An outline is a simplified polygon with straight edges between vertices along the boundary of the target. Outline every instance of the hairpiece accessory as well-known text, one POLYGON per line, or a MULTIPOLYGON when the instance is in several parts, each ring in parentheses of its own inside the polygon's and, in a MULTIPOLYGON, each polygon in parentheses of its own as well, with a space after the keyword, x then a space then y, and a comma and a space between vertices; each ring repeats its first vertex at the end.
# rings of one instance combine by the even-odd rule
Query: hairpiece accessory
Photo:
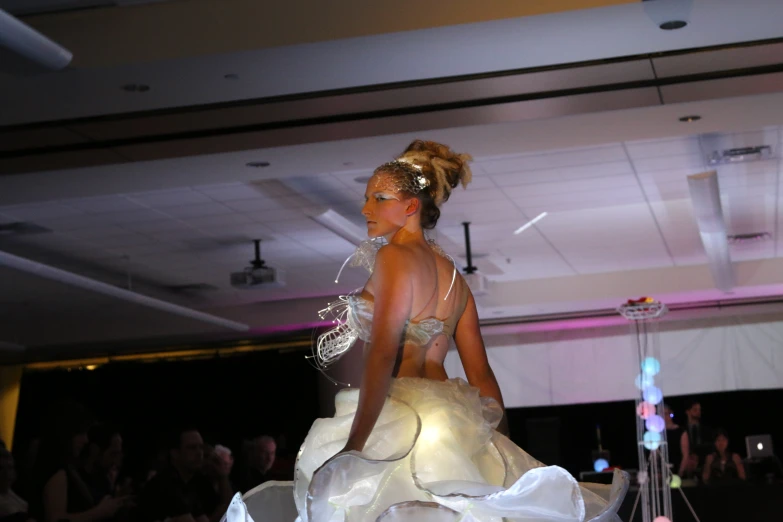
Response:
POLYGON ((378 167, 374 172, 386 172, 398 175, 388 185, 387 189, 396 192, 406 192, 416 195, 430 185, 429 179, 423 175, 421 166, 405 158, 399 158, 378 167))

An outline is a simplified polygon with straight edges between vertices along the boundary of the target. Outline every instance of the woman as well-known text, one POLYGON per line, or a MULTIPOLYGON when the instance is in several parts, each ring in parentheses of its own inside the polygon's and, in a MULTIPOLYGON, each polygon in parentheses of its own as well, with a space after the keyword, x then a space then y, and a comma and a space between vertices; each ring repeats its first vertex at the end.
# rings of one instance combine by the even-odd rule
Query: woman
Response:
POLYGON ((73 522, 92 522, 111 518, 123 504, 125 500, 108 497, 93 499, 88 486, 78 471, 78 458, 88 442, 87 432, 92 421, 84 408, 74 403, 67 402, 56 405, 47 417, 34 468, 34 474, 37 492, 37 501, 35 517, 39 522, 59 522, 66 520, 73 522))
POLYGON ((611 504, 609 486, 580 487, 565 470, 540 464, 508 440, 502 395, 488 360, 480 331, 475 301, 464 279, 457 273, 454 262, 424 236, 424 230, 435 227, 443 204, 459 184, 466 186, 471 179, 467 155, 456 154, 443 144, 416 140, 395 160, 377 168, 368 183, 363 211, 369 236, 377 241, 365 242, 353 256, 352 264, 368 267, 372 274, 360 294, 342 298, 320 313, 334 316, 340 325, 319 337, 315 358, 323 368, 341 356, 358 337, 365 341, 365 363, 361 388, 344 390, 337 395, 335 418, 316 420, 300 451, 295 469, 294 496, 300 521, 487 520, 513 519, 558 520, 611 520, 625 491, 624 476, 618 473, 611 504), (460 379, 449 380, 443 365, 452 338, 457 347, 469 384, 460 379))
POLYGON ((739 456, 735 453, 728 451, 728 434, 723 430, 717 430, 714 442, 715 452, 707 456, 702 475, 703 481, 708 484, 714 484, 732 482, 746 479, 745 471, 742 461, 739 456))
POLYGON ((89 430, 89 442, 83 456, 82 476, 89 488, 93 499, 101 499, 107 496, 112 496, 116 493, 117 480, 121 470, 124 456, 123 449, 123 439, 117 428, 107 424, 98 424, 89 430))

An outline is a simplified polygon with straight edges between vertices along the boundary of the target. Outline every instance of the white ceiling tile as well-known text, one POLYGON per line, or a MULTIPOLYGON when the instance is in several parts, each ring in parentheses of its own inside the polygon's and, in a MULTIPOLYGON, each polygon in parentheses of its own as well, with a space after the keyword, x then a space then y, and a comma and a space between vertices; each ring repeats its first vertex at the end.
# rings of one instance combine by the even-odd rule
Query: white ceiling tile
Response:
POLYGON ((549 152, 544 154, 534 154, 479 161, 480 168, 488 174, 497 174, 562 167, 579 166, 588 164, 605 163, 626 160, 627 156, 621 146, 617 145, 580 149, 573 149, 549 152))
POLYGON ((134 202, 122 196, 110 196, 63 200, 62 203, 82 211, 90 213, 100 213, 139 210, 142 207, 134 202))
POLYGON ((192 227, 186 223, 166 216, 158 213, 149 213, 153 219, 146 221, 126 222, 121 224, 122 229, 141 233, 158 232, 162 232, 174 230, 188 229, 192 227))
POLYGON ((131 201, 153 208, 165 208, 208 203, 212 201, 209 197, 199 192, 189 189, 178 189, 176 190, 170 190, 141 193, 137 193, 126 195, 131 201))
POLYGON ((638 252, 628 249, 599 248, 590 250, 583 250, 577 255, 570 256, 565 254, 568 260, 580 274, 603 273, 665 267, 673 266, 673 262, 665 252, 650 253, 646 252, 638 252))
POLYGON ((231 209, 238 212, 254 212, 277 209, 282 209, 283 207, 279 201, 275 199, 263 197, 257 197, 257 198, 228 201, 223 202, 222 204, 231 209))
POLYGON ((349 171, 342 173, 336 173, 332 175, 323 175, 308 177, 301 177, 286 179, 284 183, 300 194, 306 194, 324 192, 331 192, 335 191, 340 192, 363 193, 365 189, 365 184, 355 182, 354 179, 358 177, 368 177, 373 173, 370 171, 349 171))
POLYGON ((170 217, 152 209, 142 209, 131 211, 115 212, 97 215, 92 215, 102 222, 124 226, 130 226, 145 222, 158 222, 170 217))
POLYGON ((170 242, 154 241, 149 243, 134 245, 120 245, 116 247, 107 248, 107 251, 119 256, 124 255, 130 256, 132 261, 137 256, 146 256, 148 259, 155 254, 183 251, 187 249, 185 245, 175 242, 170 242))
POLYGON ((0 211, 15 220, 34 222, 39 219, 47 219, 67 217, 83 214, 83 211, 58 203, 50 203, 14 206, 0 207, 0 211))
POLYGON ((299 209, 282 209, 278 210, 270 210, 254 212, 247 212, 246 215, 250 217, 255 221, 264 224, 304 218, 305 216, 303 211, 299 209))
POLYGON ((733 262, 748 261, 752 260, 767 259, 775 257, 775 243, 771 240, 762 240, 762 241, 742 243, 743 244, 732 244, 730 247, 730 257, 733 262))
POLYGON ((538 230, 560 250, 594 246, 637 245, 644 244, 651 248, 663 247, 663 241, 658 231, 655 221, 648 205, 644 204, 631 204, 612 207, 567 212, 553 213, 537 223, 538 230))
POLYGON ((70 231, 66 234, 78 239, 91 240, 101 239, 102 238, 116 236, 120 236, 128 234, 128 231, 119 227, 111 225, 105 226, 98 226, 78 229, 70 231))
POLYGON ((593 208, 646 202, 641 190, 637 185, 609 190, 593 190, 578 192, 537 196, 533 195, 509 194, 510 198, 527 214, 534 214, 527 209, 540 207, 549 208, 566 206, 577 205, 581 208, 593 208))
POLYGON ((676 200, 690 198, 689 186, 686 181, 676 181, 672 182, 660 182, 656 183, 650 182, 642 182, 642 187, 649 201, 657 201, 676 200))
POLYGON ((208 238, 209 237, 199 230, 192 228, 185 228, 181 229, 171 230, 166 231, 150 232, 147 234, 156 241, 165 242, 180 242, 188 240, 208 238))
POLYGON ((242 183, 232 183, 230 184, 196 186, 191 188, 203 194, 216 201, 222 202, 233 201, 248 199, 256 199, 265 197, 257 191, 252 184, 242 183))
POLYGON ((269 230, 277 234, 283 234, 299 241, 306 239, 318 240, 333 237, 338 237, 332 232, 311 219, 294 219, 294 220, 271 222, 268 225, 269 230))
POLYGON ((241 225, 253 223, 252 219, 246 215, 239 213, 227 214, 213 215, 201 217, 185 218, 181 220, 193 227, 201 230, 222 229, 231 229, 236 225, 241 225))
POLYGON ((722 196, 721 201, 725 220, 729 234, 741 234, 763 232, 773 233, 775 225, 775 216, 777 205, 777 201, 774 193, 743 196, 734 195, 722 196))
POLYGON ((491 203, 483 202, 473 203, 465 202, 458 205, 444 205, 439 223, 443 225, 453 224, 459 224, 464 221, 468 221, 474 223, 486 223, 506 220, 510 223, 516 223, 523 220, 524 216, 516 206, 509 201, 499 201, 491 203))
POLYGON ((171 217, 179 219, 195 218, 200 217, 234 213, 233 210, 220 203, 210 201, 205 203, 198 204, 168 207, 160 211, 171 217))
POLYGON ((472 190, 472 186, 471 189, 459 194, 459 200, 454 195, 454 200, 450 198, 446 205, 450 203, 455 204, 459 201, 460 204, 468 203, 487 202, 491 202, 505 199, 504 192, 498 188, 491 188, 479 190, 472 190))
POLYGON ((615 162, 565 167, 494 175, 490 176, 498 186, 503 187, 543 183, 571 182, 573 180, 583 180, 595 178, 617 177, 621 176, 632 177, 633 171, 628 160, 615 162))
POLYGON ((39 218, 32 221, 41 226, 57 231, 68 231, 86 228, 93 228, 97 226, 112 224, 97 214, 84 214, 59 217, 39 218))
POLYGON ((580 194, 599 191, 605 194, 614 190, 632 188, 638 190, 639 185, 635 178, 627 176, 614 176, 610 177, 598 177, 591 179, 572 180, 567 182, 562 182, 540 183, 507 188, 502 192, 513 198, 524 198, 575 193, 580 194))
POLYGON ((135 233, 125 233, 125 234, 95 239, 91 241, 102 248, 112 249, 127 246, 147 245, 154 242, 154 240, 147 236, 135 233))
POLYGON ((699 154, 689 154, 691 155, 669 156, 665 156, 639 159, 632 161, 637 173, 642 173, 669 170, 686 170, 694 174, 712 169, 706 167, 704 158, 699 154))
POLYGON ((302 244, 332 259, 344 259, 354 253, 356 247, 351 243, 339 237, 335 237, 331 238, 328 238, 306 241, 302 244))
POLYGON ((504 255, 494 255, 490 258, 498 268, 502 270, 502 274, 490 276, 493 281, 505 281, 526 280, 547 278, 571 276, 576 274, 563 258, 550 248, 545 249, 527 249, 523 252, 511 251, 504 255))
POLYGON ((649 158, 677 156, 687 156, 702 155, 698 137, 688 137, 686 138, 627 142, 625 143, 629 156, 634 160, 649 158))

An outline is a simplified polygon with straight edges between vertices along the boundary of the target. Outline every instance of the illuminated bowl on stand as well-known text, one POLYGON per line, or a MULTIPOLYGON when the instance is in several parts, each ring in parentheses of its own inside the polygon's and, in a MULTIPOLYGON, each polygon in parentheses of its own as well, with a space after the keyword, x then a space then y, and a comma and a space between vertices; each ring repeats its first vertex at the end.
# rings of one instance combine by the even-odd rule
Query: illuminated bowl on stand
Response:
POLYGON ((657 404, 661 402, 663 398, 662 392, 658 387, 654 386, 649 386, 643 390, 643 397, 646 402, 653 404, 657 404))
POLYGON ((654 385, 654 378, 650 375, 643 373, 639 373, 636 377, 634 381, 635 386, 640 390, 644 390, 644 389, 654 385))
POLYGON ((652 521, 655 522, 670 522, 672 521, 668 518, 664 516, 658 516, 652 521))
POLYGON ((642 361, 641 365, 641 369, 644 374, 651 376, 657 375, 660 371, 660 362, 656 358, 652 357, 647 357, 642 361))
POLYGON ((661 437, 660 433, 650 431, 644 432, 643 440, 643 444, 645 448, 651 451, 656 450, 660 445, 661 437))
POLYGON ((636 411, 640 418, 645 419, 645 420, 652 416, 656 414, 656 409, 655 405, 648 402, 642 402, 638 404, 636 411))
POLYGON ((601 472, 610 466, 606 459, 598 458, 594 463, 594 471, 597 472, 601 472))
POLYGON ((646 418, 645 426, 647 430, 653 432, 660 433, 664 431, 665 427, 665 421, 660 415, 655 414, 646 418))

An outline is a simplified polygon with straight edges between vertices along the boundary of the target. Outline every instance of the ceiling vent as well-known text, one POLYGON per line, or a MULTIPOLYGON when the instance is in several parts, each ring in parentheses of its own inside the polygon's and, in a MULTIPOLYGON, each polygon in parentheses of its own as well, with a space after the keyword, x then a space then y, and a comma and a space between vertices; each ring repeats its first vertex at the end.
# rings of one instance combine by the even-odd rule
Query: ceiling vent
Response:
POLYGON ((720 150, 716 150, 709 154, 707 158, 708 164, 712 166, 770 159, 773 157, 771 145, 761 145, 759 146, 744 147, 720 150))
POLYGON ((771 239, 771 234, 768 232, 757 232, 755 233, 738 234, 728 235, 727 238, 729 244, 743 244, 763 241, 771 239))

